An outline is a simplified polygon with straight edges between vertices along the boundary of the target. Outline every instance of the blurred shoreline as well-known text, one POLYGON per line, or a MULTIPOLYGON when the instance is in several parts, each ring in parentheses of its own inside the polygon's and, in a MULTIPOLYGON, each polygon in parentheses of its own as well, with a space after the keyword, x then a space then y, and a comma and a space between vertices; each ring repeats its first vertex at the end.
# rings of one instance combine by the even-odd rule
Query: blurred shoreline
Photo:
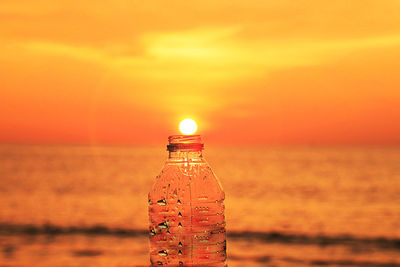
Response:
MULTIPOLYGON (((60 227, 50 224, 41 226, 0 224, 0 266, 120 266, 140 267, 148 266, 147 244, 148 242, 147 231, 141 230, 114 229, 101 226, 85 227, 60 227)), ((246 266, 256 267, 267 266, 331 266, 382 267, 400 267, 398 256, 400 248, 400 239, 374 238, 358 238, 346 235, 333 237, 323 236, 290 235, 282 233, 270 232, 261 233, 244 231, 244 232, 228 232, 228 264, 233 267, 246 266), (341 255, 337 255, 337 251, 342 251, 341 255), (249 248, 254 252, 246 252, 249 248), (307 257, 302 252, 309 253, 307 257)))

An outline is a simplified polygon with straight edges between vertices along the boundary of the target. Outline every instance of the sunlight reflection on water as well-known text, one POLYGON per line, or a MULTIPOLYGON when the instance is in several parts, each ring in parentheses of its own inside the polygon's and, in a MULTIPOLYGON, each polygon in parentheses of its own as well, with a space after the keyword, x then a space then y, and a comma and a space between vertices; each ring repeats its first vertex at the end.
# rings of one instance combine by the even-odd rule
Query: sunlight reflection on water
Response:
MULTIPOLYGON (((288 147, 207 147, 205 153, 206 158, 221 181, 227 196, 226 202, 229 266, 294 266, 303 265, 358 266, 386 264, 400 264, 400 214, 397 209, 400 205, 400 148, 360 147, 356 148, 288 147)), ((147 236, 143 234, 124 236, 124 231, 145 231, 147 227, 147 193, 155 177, 161 169, 166 153, 163 147, 10 146, 2 145, 0 149, 0 224, 0 263, 25 266, 32 262, 41 262, 41 266, 145 266, 148 261, 148 247, 147 236), (80 231, 65 233, 65 229, 77 228, 90 229, 96 225, 107 229, 122 229, 122 233, 80 231), (54 232, 42 231, 46 224, 62 230, 54 232), (17 231, 29 224, 36 232, 17 231), (13 231, 6 225, 14 225, 13 231)))

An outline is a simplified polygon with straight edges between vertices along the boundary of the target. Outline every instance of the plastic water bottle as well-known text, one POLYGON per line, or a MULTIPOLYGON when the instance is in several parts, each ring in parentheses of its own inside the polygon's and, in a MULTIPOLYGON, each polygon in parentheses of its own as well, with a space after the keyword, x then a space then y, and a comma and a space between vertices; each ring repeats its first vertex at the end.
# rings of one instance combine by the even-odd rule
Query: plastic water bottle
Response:
POLYGON ((157 178, 149 194, 150 240, 150 256, 151 266, 158 266, 162 265, 173 266, 226 266, 226 238, 224 208, 223 202, 225 195, 217 178, 202 155, 203 145, 200 135, 175 135, 169 137, 169 144, 167 148, 169 152, 169 157, 157 178))

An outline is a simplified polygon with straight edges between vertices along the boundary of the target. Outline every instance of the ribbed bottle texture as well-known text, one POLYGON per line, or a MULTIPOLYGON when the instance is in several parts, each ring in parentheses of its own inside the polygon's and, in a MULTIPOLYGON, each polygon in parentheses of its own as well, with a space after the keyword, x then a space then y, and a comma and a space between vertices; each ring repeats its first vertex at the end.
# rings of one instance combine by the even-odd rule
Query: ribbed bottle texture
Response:
POLYGON ((226 266, 226 239, 224 209, 223 203, 225 195, 218 180, 207 163, 201 155, 202 147, 200 136, 171 136, 168 148, 170 155, 163 169, 157 178, 149 194, 150 240, 150 258, 152 266, 166 265, 171 266, 226 266))

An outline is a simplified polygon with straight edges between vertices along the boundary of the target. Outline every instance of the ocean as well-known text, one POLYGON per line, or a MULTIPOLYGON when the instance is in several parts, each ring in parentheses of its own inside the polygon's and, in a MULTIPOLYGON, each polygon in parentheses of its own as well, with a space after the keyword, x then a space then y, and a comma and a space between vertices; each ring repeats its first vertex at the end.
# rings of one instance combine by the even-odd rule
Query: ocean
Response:
MULTIPOLYGON (((400 147, 239 146, 211 146, 206 145, 204 155, 221 182, 226 194, 227 249, 229 266, 400 266, 400 147)), ((70 146, 48 145, 0 145, 0 266, 149 266, 148 237, 147 193, 163 165, 167 155, 165 146, 70 146)))

